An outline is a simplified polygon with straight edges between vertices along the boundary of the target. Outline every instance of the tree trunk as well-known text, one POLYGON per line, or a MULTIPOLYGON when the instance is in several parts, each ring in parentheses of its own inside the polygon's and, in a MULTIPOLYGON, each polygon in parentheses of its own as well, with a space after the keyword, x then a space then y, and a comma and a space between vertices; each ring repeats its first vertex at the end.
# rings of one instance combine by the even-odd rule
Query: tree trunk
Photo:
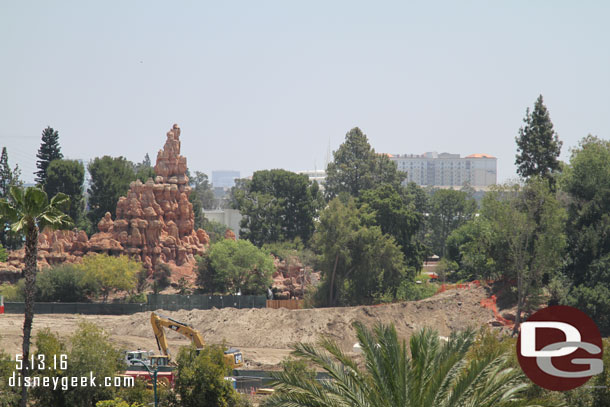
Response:
POLYGON ((330 285, 329 290, 329 306, 333 307, 334 303, 333 293, 334 287, 334 283, 336 272, 338 261, 339 256, 337 253, 335 260, 333 270, 331 277, 330 285))
POLYGON ((523 277, 519 273, 517 278, 518 292, 518 296, 517 307, 513 332, 512 334, 513 336, 518 334, 521 320, 521 315, 524 301, 523 300, 524 293, 523 292, 523 277))
MULTIPOLYGON (((37 244, 39 229, 35 223, 31 223, 26 226, 25 259, 24 278, 25 276, 25 310, 23 330, 23 342, 22 346, 23 364, 23 368, 22 375, 24 378, 30 375, 29 357, 31 332, 34 314, 35 288, 35 284, 37 269, 37 244)), ((22 383, 20 407, 26 407, 27 403, 27 395, 28 389, 25 385, 25 379, 22 383)))

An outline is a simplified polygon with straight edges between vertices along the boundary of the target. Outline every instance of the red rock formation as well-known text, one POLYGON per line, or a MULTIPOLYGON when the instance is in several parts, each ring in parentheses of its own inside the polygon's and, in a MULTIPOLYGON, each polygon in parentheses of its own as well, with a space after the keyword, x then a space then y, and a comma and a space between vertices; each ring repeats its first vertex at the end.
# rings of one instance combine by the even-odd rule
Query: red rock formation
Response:
POLYGON ((98 224, 101 233, 107 230, 131 256, 138 256, 147 267, 152 268, 158 263, 166 263, 177 266, 195 265, 194 255, 202 255, 209 240, 204 230, 194 231, 194 214, 192 206, 188 199, 191 189, 188 185, 186 158, 180 155, 180 128, 175 124, 168 133, 164 148, 158 152, 155 168, 156 177, 154 181, 150 178, 144 185, 138 180, 131 183, 127 196, 119 199, 116 212, 116 219, 113 223, 108 213, 98 224))
POLYGON ((283 260, 275 259, 274 263, 276 270, 273 275, 273 280, 272 287, 275 299, 292 299, 290 298, 302 299, 304 294, 312 287, 318 284, 320 280, 320 272, 314 272, 311 268, 303 266, 297 258, 290 258, 283 260))
POLYGON ((226 239, 230 239, 236 241, 236 236, 234 232, 230 229, 226 229, 224 237, 226 239))
MULTIPOLYGON (((168 133, 164 148, 158 152, 155 168, 156 179, 150 179, 144 184, 139 180, 132 182, 126 196, 120 198, 117 204, 115 221, 108 212, 98 223, 99 232, 87 239, 87 235, 82 231, 55 231, 45 230, 39 237, 39 252, 38 261, 41 268, 50 265, 65 262, 79 262, 84 254, 91 252, 114 254, 126 254, 140 259, 150 271, 157 263, 166 263, 182 277, 194 277, 193 268, 195 264, 194 256, 203 254, 210 238, 204 230, 194 230, 194 214, 192 206, 188 199, 191 189, 188 185, 186 157, 180 155, 180 128, 176 124, 168 133)), ((16 267, 23 266, 24 249, 9 254, 9 265, 16 267)))

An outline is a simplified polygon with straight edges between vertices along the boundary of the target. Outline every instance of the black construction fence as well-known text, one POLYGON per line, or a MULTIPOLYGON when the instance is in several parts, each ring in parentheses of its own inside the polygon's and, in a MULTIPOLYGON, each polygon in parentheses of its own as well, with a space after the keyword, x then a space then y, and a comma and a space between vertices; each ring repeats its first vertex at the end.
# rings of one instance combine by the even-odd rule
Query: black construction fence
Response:
MULTIPOLYGON (((87 314, 110 315, 120 315, 159 310, 159 309, 168 311, 200 309, 205 310, 215 308, 224 308, 228 307, 239 308, 266 308, 266 296, 230 295, 225 296, 200 294, 194 295, 174 295, 152 294, 148 296, 147 303, 58 303, 36 302, 33 311, 38 314, 87 314)), ((23 314, 25 307, 24 302, 4 302, 4 312, 12 314, 23 314)))

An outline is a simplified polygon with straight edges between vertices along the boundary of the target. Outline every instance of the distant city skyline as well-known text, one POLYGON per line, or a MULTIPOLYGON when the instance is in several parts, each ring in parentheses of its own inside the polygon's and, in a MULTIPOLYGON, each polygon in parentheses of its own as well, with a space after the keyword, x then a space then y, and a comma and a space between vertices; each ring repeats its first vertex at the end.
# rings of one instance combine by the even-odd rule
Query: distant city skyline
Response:
POLYGON ((192 172, 234 169, 244 178, 257 170, 279 168, 294 171, 324 169, 328 152, 337 150, 349 129, 360 126, 377 152, 422 154, 427 151, 452 152, 463 156, 481 152, 497 157, 497 182, 515 178, 516 137, 526 111, 541 93, 563 146, 561 159, 568 162, 569 152, 587 133, 610 139, 610 54, 608 50, 610 3, 602 1, 574 2, 559 0, 526 1, 414 2, 311 1, 307 2, 168 2, 153 0, 82 2, 32 0, 0 3, 0 46, 4 62, 0 67, 0 146, 7 146, 11 165, 20 164, 25 182, 33 182, 41 131, 48 125, 59 131, 62 153, 68 158, 88 160, 102 155, 121 156, 140 163, 147 152, 153 162, 174 122, 182 127, 182 151, 192 172))

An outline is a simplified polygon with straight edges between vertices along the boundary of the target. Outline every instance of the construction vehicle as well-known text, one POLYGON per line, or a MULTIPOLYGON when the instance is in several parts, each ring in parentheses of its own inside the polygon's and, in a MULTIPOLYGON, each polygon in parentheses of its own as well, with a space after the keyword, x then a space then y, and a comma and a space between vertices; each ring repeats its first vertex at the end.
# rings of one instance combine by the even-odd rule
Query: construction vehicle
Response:
MULTIPOLYGON (((169 364, 171 357, 164 328, 168 328, 190 339, 198 351, 204 348, 205 344, 203 337, 199 331, 187 324, 162 315, 158 315, 152 311, 151 316, 151 323, 159 349, 167 359, 166 365, 169 364)), ((238 368, 243 366, 243 358, 242 354, 238 349, 230 348, 224 352, 225 363, 233 369, 238 368)))

